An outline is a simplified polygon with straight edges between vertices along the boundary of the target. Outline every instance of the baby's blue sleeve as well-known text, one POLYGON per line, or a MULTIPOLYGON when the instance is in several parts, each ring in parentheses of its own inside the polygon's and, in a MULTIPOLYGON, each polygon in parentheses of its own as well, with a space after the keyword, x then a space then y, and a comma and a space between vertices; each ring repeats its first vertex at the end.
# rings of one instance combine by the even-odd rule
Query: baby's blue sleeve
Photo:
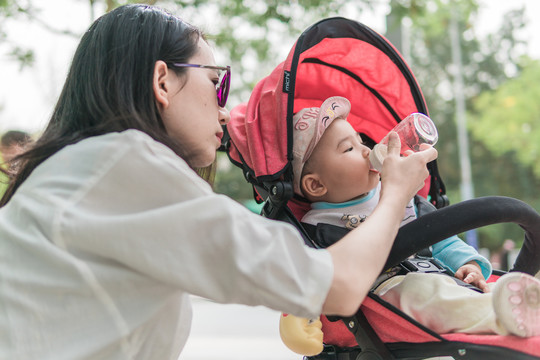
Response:
POLYGON ((478 253, 475 248, 467 244, 456 235, 435 244, 431 248, 432 256, 440 262, 446 268, 454 273, 462 266, 468 262, 475 260, 480 266, 484 278, 486 279, 491 275, 492 267, 489 261, 478 253))

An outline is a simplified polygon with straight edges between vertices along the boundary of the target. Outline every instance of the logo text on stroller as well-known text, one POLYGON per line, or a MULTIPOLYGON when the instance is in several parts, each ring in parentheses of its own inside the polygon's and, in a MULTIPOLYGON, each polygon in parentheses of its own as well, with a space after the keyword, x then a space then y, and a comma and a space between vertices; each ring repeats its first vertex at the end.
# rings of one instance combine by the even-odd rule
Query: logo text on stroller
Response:
POLYGON ((290 72, 288 71, 284 71, 283 86, 283 92, 285 93, 289 93, 290 89, 290 72))

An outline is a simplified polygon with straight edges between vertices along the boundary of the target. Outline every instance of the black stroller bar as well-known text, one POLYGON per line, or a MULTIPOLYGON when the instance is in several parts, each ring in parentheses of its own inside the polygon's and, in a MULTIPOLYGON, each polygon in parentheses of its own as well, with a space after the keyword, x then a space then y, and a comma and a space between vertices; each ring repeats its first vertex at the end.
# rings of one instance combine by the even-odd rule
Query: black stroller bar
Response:
POLYGON ((465 201, 437 210, 433 207, 432 211, 420 217, 416 220, 400 228, 388 259, 384 268, 386 269, 399 263, 411 255, 451 236, 470 230, 497 223, 516 223, 524 229, 525 235, 523 246, 511 271, 518 271, 527 273, 534 276, 540 269, 540 216, 532 207, 520 200, 512 198, 499 196, 488 196, 465 201))

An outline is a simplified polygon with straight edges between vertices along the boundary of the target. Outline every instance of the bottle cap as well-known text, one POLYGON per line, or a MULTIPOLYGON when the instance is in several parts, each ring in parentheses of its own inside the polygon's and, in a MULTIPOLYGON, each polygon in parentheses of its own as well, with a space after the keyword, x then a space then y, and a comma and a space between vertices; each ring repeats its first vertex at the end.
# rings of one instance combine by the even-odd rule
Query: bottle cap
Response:
POLYGON ((413 114, 415 128, 420 140, 419 143, 425 143, 433 145, 437 142, 438 138, 438 133, 436 128, 432 120, 428 117, 422 114, 418 113, 413 114))

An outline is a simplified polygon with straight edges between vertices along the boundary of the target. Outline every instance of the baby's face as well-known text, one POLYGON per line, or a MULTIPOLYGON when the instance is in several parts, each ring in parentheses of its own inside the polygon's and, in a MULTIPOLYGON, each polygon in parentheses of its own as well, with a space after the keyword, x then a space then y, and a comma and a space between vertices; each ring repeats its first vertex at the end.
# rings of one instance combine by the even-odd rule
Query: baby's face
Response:
POLYGON ((345 119, 335 119, 324 133, 309 159, 311 172, 318 173, 328 191, 323 201, 338 203, 356 199, 376 187, 379 181, 379 173, 371 168, 369 160, 370 149, 362 143, 360 136, 345 119))

